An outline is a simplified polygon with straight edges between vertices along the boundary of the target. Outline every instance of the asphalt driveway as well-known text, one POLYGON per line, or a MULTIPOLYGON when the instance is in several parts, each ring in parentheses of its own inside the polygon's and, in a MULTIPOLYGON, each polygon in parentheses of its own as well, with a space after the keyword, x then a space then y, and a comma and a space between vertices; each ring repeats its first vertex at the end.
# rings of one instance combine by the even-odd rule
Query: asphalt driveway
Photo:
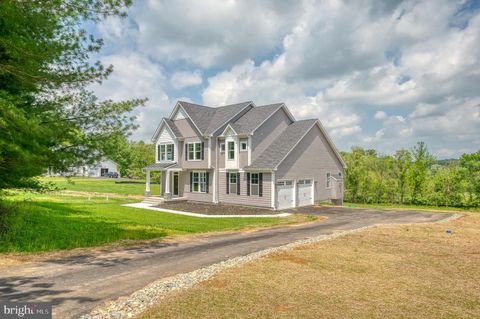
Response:
POLYGON ((439 221, 453 214, 406 211, 384 211, 368 209, 353 209, 329 207, 315 208, 310 207, 296 210, 305 213, 327 216, 328 220, 295 227, 287 227, 231 234, 214 235, 193 240, 154 244, 147 246, 132 248, 99 255, 85 255, 28 264, 0 271, 0 300, 17 301, 50 301, 54 303, 54 318, 75 318, 107 300, 130 294, 156 280, 207 266, 230 258, 244 255, 265 249, 320 235, 328 235, 341 231, 350 230, 375 224, 422 223, 439 221))

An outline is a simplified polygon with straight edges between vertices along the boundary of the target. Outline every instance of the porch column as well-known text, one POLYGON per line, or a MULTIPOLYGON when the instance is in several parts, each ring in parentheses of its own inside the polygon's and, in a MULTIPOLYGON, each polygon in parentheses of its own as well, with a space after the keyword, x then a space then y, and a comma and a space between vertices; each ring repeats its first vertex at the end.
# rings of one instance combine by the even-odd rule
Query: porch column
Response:
POLYGON ((146 170, 146 181, 145 196, 149 196, 151 195, 150 188, 150 170, 146 170))
POLYGON ((164 198, 167 199, 171 199, 170 183, 171 173, 169 170, 166 170, 165 189, 164 198))

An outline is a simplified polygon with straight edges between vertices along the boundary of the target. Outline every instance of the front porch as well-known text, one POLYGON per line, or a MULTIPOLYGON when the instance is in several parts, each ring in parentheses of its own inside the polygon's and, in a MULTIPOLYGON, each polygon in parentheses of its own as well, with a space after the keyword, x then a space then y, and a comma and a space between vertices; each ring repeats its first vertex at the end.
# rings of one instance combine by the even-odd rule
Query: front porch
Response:
POLYGON ((181 181, 181 175, 182 169, 175 163, 167 162, 165 163, 158 163, 152 164, 144 168, 146 174, 145 197, 145 202, 153 204, 158 204, 169 201, 179 201, 186 200, 186 198, 182 196, 183 192, 181 181), (150 189, 151 177, 151 172, 160 172, 160 176, 159 180, 160 186, 160 194, 152 194, 150 189))

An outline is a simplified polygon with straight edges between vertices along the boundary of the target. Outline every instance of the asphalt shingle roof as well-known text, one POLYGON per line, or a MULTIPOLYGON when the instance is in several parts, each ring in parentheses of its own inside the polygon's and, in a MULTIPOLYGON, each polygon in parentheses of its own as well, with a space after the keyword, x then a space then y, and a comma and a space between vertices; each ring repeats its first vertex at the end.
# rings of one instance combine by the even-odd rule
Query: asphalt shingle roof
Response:
POLYGON ((231 123, 232 128, 239 134, 247 134, 251 133, 255 129, 266 119, 278 110, 284 103, 277 103, 275 104, 266 105, 262 106, 258 106, 251 109, 234 123, 231 123))
POLYGON ((290 151, 313 126, 317 120, 315 119, 310 119, 304 120, 297 121, 289 125, 272 143, 267 149, 254 160, 251 165, 247 166, 246 169, 271 169, 276 168, 290 151))
POLYGON ((173 132, 173 134, 177 137, 183 137, 183 136, 181 132, 173 121, 167 118, 164 118, 164 119, 169 127, 170 127, 173 132))
POLYGON ((210 107, 182 101, 179 102, 188 114, 191 119, 198 128, 202 134, 212 134, 219 128, 243 109, 253 102, 252 101, 217 107, 210 107))

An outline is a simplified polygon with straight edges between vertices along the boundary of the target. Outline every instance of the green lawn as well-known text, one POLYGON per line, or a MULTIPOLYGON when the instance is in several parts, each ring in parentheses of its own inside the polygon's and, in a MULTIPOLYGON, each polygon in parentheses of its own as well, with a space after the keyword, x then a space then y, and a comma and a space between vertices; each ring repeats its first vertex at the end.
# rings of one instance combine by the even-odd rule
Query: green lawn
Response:
POLYGON ((408 205, 392 204, 384 203, 366 204, 356 203, 344 202, 344 206, 348 208, 369 208, 392 209, 398 209, 425 210, 430 211, 434 210, 447 211, 465 211, 476 212, 480 211, 480 208, 470 208, 448 207, 438 206, 416 205, 408 205))
MULTIPOLYGON (((40 180, 44 182, 50 182, 57 186, 59 189, 72 191, 104 193, 113 193, 123 195, 143 195, 145 190, 145 181, 134 181, 136 182, 141 182, 137 184, 115 183, 116 179, 80 178, 76 177, 68 179, 64 177, 42 177, 40 180)), ((151 184, 151 190, 152 194, 159 194, 159 184, 151 184)))
POLYGON ((5 234, 0 234, 0 252, 38 252, 98 246, 126 239, 133 240, 141 240, 157 238, 173 235, 190 234, 268 226, 311 220, 312 217, 301 216, 297 215, 286 218, 233 218, 211 219, 191 217, 120 206, 123 203, 133 202, 132 200, 112 199, 108 200, 104 197, 89 197, 25 193, 17 193, 12 196, 6 196, 3 206, 16 206, 16 213, 9 215, 10 230, 5 234))

